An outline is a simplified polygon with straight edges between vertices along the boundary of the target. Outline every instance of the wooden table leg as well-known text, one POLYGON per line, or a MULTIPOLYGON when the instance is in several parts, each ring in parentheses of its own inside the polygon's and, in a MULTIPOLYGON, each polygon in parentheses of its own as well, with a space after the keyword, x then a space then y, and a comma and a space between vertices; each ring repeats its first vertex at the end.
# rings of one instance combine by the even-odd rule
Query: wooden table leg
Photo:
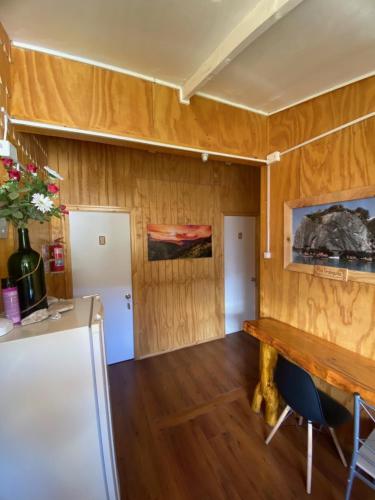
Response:
POLYGON ((271 426, 273 426, 277 423, 279 402, 278 392, 273 380, 274 372, 277 360, 277 352, 273 347, 268 344, 261 342, 260 347, 260 380, 257 385, 253 395, 252 408, 254 412, 258 413, 260 412, 263 399, 265 400, 265 422, 271 426))

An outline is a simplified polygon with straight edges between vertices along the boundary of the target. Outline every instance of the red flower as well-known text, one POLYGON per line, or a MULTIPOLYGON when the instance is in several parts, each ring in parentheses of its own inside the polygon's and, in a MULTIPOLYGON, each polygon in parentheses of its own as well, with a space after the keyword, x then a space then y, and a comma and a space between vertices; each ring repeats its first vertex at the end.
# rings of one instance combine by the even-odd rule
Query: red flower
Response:
POLYGON ((20 179, 20 172, 14 169, 10 169, 8 173, 11 180, 14 180, 19 181, 20 179))
POLYGON ((37 171, 37 166, 35 164, 31 163, 29 163, 28 165, 27 163, 26 170, 30 173, 36 173, 37 171))
POLYGON ((59 191, 59 187, 55 184, 48 184, 47 189, 49 193, 55 194, 59 191))
POLYGON ((59 206, 59 209, 62 214, 67 215, 69 214, 69 212, 66 207, 66 205, 63 205, 63 204, 59 206))
POLYGON ((3 165, 7 168, 11 168, 13 165, 13 160, 10 158, 2 158, 3 165))

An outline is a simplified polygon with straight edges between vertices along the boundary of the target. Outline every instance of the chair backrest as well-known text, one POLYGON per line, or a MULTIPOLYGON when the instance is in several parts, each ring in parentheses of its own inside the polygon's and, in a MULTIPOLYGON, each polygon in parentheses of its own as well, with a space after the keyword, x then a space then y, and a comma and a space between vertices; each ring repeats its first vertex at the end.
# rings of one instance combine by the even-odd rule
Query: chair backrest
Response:
POLYGON ((375 490, 375 410, 375 406, 368 405, 360 396, 357 392, 354 395, 354 444, 352 458, 346 492, 345 500, 350 500, 354 478, 357 477, 367 484, 371 488, 375 490), (361 415, 363 411, 369 418, 369 422, 374 427, 367 438, 361 438, 360 430, 361 424, 361 415))
POLYGON ((282 397, 289 406, 297 413, 310 421, 325 425, 326 423, 321 404, 319 395, 312 378, 305 370, 287 360, 283 357, 279 355, 275 376, 275 381, 282 397))

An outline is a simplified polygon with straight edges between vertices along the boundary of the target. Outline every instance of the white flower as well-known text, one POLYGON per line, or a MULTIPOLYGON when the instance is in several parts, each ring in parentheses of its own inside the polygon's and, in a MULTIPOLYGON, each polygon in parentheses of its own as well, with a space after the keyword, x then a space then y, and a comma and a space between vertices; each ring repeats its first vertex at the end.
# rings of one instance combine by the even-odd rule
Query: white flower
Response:
POLYGON ((53 202, 49 197, 42 194, 36 193, 32 195, 32 198, 31 203, 35 205, 37 209, 43 213, 50 212, 53 206, 53 202))
POLYGON ((48 174, 52 177, 56 179, 63 180, 63 178, 59 173, 47 166, 44 166, 44 168, 48 174))

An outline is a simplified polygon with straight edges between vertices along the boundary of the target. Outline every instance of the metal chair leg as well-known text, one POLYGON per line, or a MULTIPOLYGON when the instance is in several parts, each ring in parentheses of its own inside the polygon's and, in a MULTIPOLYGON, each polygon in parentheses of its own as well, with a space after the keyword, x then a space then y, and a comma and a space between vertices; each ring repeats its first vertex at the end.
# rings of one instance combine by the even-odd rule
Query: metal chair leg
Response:
POLYGON ((273 428, 271 432, 265 441, 266 445, 268 445, 279 428, 284 421, 289 415, 292 411, 290 407, 287 405, 280 416, 276 424, 273 428))
POLYGON ((308 432, 307 441, 307 469, 306 490, 309 495, 311 492, 312 472, 312 468, 313 446, 313 431, 312 422, 308 420, 307 434, 308 432))
POLYGON ((352 464, 350 467, 350 472, 349 477, 347 483, 347 487, 345 496, 345 500, 350 500, 353 484, 355 475, 354 472, 355 465, 352 464))
POLYGON ((334 429, 331 427, 329 427, 329 430, 333 440, 336 448, 344 467, 347 467, 347 462, 343 453, 342 449, 340 445, 336 434, 334 429))

